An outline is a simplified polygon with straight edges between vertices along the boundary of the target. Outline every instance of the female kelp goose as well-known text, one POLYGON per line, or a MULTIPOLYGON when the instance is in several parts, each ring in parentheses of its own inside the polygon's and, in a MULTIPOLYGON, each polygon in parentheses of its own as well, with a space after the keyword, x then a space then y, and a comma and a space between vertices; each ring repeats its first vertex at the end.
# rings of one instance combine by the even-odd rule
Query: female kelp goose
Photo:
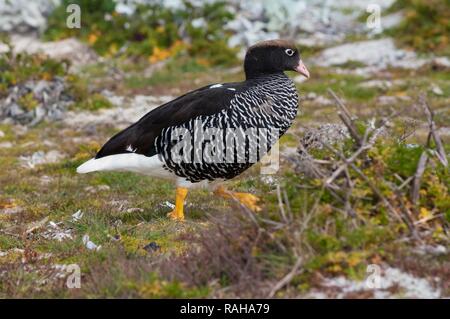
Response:
MULTIPOLYGON (((242 82, 209 85, 188 93, 149 112, 137 122, 114 136, 105 144, 95 157, 78 167, 77 172, 82 173, 97 171, 129 171, 162 178, 174 179, 177 185, 175 207, 169 215, 172 219, 184 220, 183 206, 189 188, 206 182, 230 179, 240 174, 260 159, 291 125, 297 113, 298 105, 298 97, 295 85, 283 72, 289 70, 296 71, 308 78, 309 72, 300 58, 299 52, 293 43, 283 40, 271 40, 259 43, 249 48, 246 54, 244 64, 246 80, 242 82)), ((231 192, 220 186, 215 189, 215 194, 228 198, 235 198, 250 209, 256 211, 260 209, 256 205, 258 198, 252 194, 231 192)))

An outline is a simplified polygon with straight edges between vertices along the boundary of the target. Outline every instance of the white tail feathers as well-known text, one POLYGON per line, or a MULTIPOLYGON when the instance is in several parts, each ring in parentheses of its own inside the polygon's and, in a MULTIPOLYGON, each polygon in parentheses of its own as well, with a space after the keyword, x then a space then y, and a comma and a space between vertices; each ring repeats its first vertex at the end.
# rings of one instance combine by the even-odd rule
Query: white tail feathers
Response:
POLYGON ((126 153, 122 154, 112 155, 96 159, 94 158, 89 160, 78 167, 76 172, 82 174, 97 171, 125 171, 134 172, 147 175, 166 178, 171 177, 168 171, 164 169, 163 164, 156 155, 151 157, 148 157, 140 154, 130 153, 126 153))
POLYGON ((77 173, 81 173, 82 174, 100 170, 99 167, 98 163, 95 162, 98 161, 94 158, 93 158, 84 163, 78 167, 77 168, 77 173))

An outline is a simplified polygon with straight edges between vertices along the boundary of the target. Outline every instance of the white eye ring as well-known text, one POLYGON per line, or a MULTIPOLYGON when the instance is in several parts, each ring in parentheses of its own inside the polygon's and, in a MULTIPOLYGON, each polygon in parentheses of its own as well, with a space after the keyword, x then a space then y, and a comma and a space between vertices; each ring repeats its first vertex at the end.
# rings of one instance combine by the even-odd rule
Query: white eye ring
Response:
POLYGON ((288 56, 293 56, 294 54, 294 50, 290 49, 286 49, 285 52, 288 56))

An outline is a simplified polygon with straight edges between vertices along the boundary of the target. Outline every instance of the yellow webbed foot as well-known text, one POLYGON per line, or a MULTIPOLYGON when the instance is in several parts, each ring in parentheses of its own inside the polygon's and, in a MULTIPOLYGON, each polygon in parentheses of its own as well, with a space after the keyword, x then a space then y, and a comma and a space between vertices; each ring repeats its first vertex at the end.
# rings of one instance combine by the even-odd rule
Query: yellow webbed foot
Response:
POLYGON ((260 201, 260 198, 254 195, 249 193, 233 192, 232 194, 238 201, 249 209, 254 212, 258 212, 262 210, 261 207, 256 204, 260 201))
POLYGON ((229 198, 227 199, 233 198, 237 200, 242 204, 252 211, 257 212, 261 211, 261 207, 257 205, 257 203, 260 199, 256 196, 250 193, 234 192, 226 190, 224 187, 220 186, 214 191, 215 194, 224 198, 229 198))
POLYGON ((172 220, 177 221, 184 221, 184 214, 183 212, 179 213, 176 209, 173 210, 166 216, 172 220))
POLYGON ((176 193, 175 207, 172 212, 168 213, 167 216, 173 220, 182 221, 184 221, 184 202, 188 192, 188 188, 178 187, 177 186, 176 193))

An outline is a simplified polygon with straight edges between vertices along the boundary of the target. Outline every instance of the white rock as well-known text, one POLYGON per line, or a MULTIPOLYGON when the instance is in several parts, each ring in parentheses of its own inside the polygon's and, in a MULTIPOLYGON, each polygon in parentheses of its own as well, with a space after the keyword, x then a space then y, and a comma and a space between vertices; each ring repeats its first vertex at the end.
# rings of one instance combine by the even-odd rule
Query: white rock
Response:
POLYGON ((174 209, 175 207, 175 205, 167 201, 163 203, 162 204, 162 205, 170 208, 170 209, 174 209))
POLYGON ((432 59, 431 63, 439 67, 446 68, 450 68, 450 59, 447 57, 437 57, 433 59, 432 59))
POLYGON ((78 221, 83 217, 84 213, 80 210, 77 211, 77 212, 72 215, 72 221, 76 222, 78 221))
POLYGON ((307 79, 307 78, 301 75, 294 77, 293 80, 295 83, 302 83, 306 81, 307 79))
POLYGON ((104 185, 92 186, 88 186, 83 189, 87 192, 93 193, 96 193, 100 191, 109 191, 110 189, 111 188, 107 185, 103 184, 104 185))
POLYGON ((0 31, 11 32, 11 31, 20 32, 25 32, 35 30, 42 31, 46 25, 46 18, 51 12, 60 2, 60 0, 35 0, 31 1, 25 0, 0 0, 0 31))
POLYGON ((14 145, 10 142, 4 142, 0 143, 0 148, 10 148, 14 145))
POLYGON ((312 103, 320 105, 332 105, 335 103, 332 100, 327 98, 323 96, 319 96, 313 100, 312 103))
POLYGON ((148 96, 138 95, 131 99, 118 96, 114 96, 108 97, 111 103, 118 107, 104 109, 94 112, 85 111, 81 112, 69 111, 63 121, 67 125, 78 128, 93 125, 108 123, 114 124, 119 128, 124 128, 130 124, 138 120, 148 112, 160 105, 172 100, 175 97, 169 96, 148 96))
POLYGON ((425 244, 420 246, 414 251, 418 254, 423 255, 441 255, 446 254, 448 250, 445 246, 441 245, 437 245, 433 246, 434 245, 427 245, 425 244))
POLYGON ((144 209, 136 207, 133 207, 126 209, 126 212, 129 213, 140 213, 144 212, 144 209))
POLYGON ((206 20, 202 17, 195 19, 191 21, 192 26, 195 28, 202 28, 207 26, 207 24, 206 20))
POLYGON ((96 245, 96 244, 91 241, 89 235, 85 234, 82 239, 83 243, 87 249, 92 250, 96 250, 96 251, 100 250, 101 246, 96 245))
POLYGON ((304 96, 305 101, 306 100, 315 100, 313 99, 317 98, 318 95, 314 92, 310 92, 308 93, 304 96))
POLYGON ((115 11, 118 13, 126 15, 132 15, 134 12, 136 8, 135 5, 118 2, 115 8, 115 11))
POLYGON ((13 49, 14 53, 20 53, 25 52, 30 54, 39 53, 45 54, 52 58, 61 60, 62 59, 67 59, 71 61, 74 68, 80 67, 97 59, 97 55, 88 46, 73 38, 70 38, 58 41, 44 42, 32 36, 12 35, 11 38, 11 43, 13 43, 13 49))
POLYGON ((72 240, 73 238, 71 229, 65 229, 61 227, 63 224, 62 222, 56 223, 52 221, 49 221, 48 225, 45 232, 42 235, 43 238, 54 240, 61 242, 68 239, 72 240))
POLYGON ((370 288, 365 281, 354 281, 341 276, 334 278, 325 278, 322 285, 339 291, 337 298, 343 298, 348 293, 371 291, 374 293, 375 298, 393 298, 397 297, 406 298, 433 299, 438 298, 442 295, 440 289, 435 289, 425 278, 418 278, 397 268, 386 267, 379 276, 379 287, 375 288, 370 288), (389 289, 396 286, 400 287, 401 292, 398 295, 392 294, 389 289))
POLYGON ((35 168, 36 165, 46 164, 51 163, 55 163, 64 158, 63 154, 56 150, 52 150, 48 152, 38 151, 29 156, 21 156, 20 159, 23 163, 22 166, 30 168, 35 168))
POLYGON ((341 65, 353 61, 359 62, 369 66, 374 66, 376 70, 384 69, 390 66, 412 69, 417 69, 426 63, 426 60, 417 58, 415 53, 396 48, 395 44, 391 38, 386 38, 382 39, 372 40, 345 44, 333 47, 322 51, 318 56, 313 59, 313 62, 318 65, 327 67, 335 65, 341 65))
POLYGON ((404 17, 404 13, 401 11, 400 11, 388 15, 382 16, 380 20, 382 29, 389 29, 398 26, 402 21, 404 17))
MULTIPOLYGON (((234 46, 241 45, 245 47, 256 42, 272 38, 290 38, 301 43, 301 45, 314 46, 328 46, 342 41, 348 33, 365 33, 369 31, 363 24, 356 20, 366 9, 368 4, 373 3, 373 0, 338 1, 324 0, 281 0, 277 1, 267 0, 242 1, 238 0, 230 0, 229 3, 235 13, 235 19, 228 24, 225 28, 234 32, 234 35, 230 38, 229 45, 234 46)), ((383 9, 390 5, 394 0, 380 0, 376 2, 383 9)))
POLYGON ((393 83, 391 81, 385 80, 369 80, 371 81, 366 81, 359 84, 358 86, 365 88, 372 88, 387 89, 391 87, 392 87, 393 83))
POLYGON ((440 96, 444 94, 444 93, 441 88, 437 85, 436 84, 432 84, 431 87, 431 91, 436 95, 440 96))
POLYGON ((408 101, 412 99, 408 96, 379 96, 377 99, 378 103, 381 105, 391 105, 396 103, 400 101, 408 101))

